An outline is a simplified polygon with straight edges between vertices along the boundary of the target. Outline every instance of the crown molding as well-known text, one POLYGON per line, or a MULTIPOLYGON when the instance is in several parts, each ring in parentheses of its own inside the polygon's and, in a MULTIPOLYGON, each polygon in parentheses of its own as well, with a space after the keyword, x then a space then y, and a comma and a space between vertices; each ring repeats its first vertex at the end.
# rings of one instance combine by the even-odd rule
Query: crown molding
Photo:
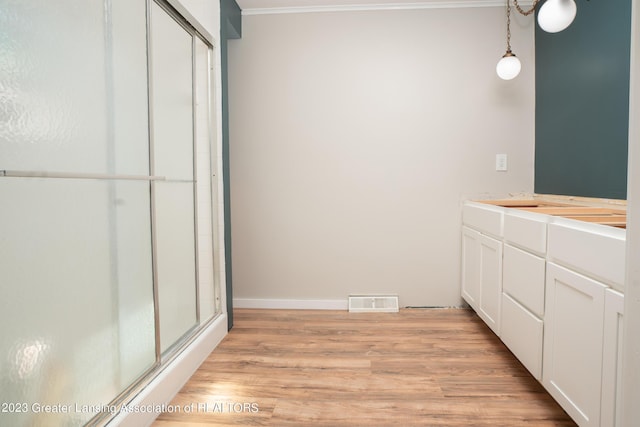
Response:
MULTIPOLYGON (((432 9, 471 8, 498 7, 506 7, 506 0, 434 0, 430 1, 397 3, 377 3, 373 2, 366 4, 344 4, 305 6, 250 8, 242 9, 242 16, 260 15, 281 14, 308 13, 337 12, 367 11, 386 10, 409 10, 432 9)), ((529 7, 533 4, 532 0, 519 1, 522 6, 529 7)))

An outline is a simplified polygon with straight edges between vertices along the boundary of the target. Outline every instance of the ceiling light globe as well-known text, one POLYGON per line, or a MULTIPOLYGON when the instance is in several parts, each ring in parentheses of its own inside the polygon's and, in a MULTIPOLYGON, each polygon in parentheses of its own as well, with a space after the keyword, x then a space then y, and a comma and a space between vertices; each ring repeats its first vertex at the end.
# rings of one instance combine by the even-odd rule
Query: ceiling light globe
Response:
POLYGON ((516 77, 520 73, 521 69, 521 64, 519 59, 514 55, 510 53, 506 53, 502 58, 497 64, 496 69, 497 74, 501 79, 506 80, 510 80, 516 77))
POLYGON ((557 33, 567 28, 572 23, 575 18, 577 10, 576 4, 574 0, 547 0, 541 7, 538 13, 538 25, 545 31, 551 33, 557 33))

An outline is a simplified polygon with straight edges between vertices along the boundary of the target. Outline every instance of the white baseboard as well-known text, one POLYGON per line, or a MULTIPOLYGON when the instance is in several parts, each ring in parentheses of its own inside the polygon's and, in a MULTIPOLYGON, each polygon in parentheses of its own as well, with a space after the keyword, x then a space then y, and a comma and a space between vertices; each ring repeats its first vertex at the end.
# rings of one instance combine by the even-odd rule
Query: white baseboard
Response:
MULTIPOLYGON (((228 330, 227 315, 223 314, 215 320, 184 350, 167 366, 137 395, 126 405, 130 408, 145 408, 151 406, 157 406, 168 405, 171 401, 206 358, 213 351, 226 335, 228 330)), ((127 413, 122 412, 108 423, 107 427, 129 427, 150 426, 160 412, 138 412, 132 411, 127 413)))
POLYGON ((286 299, 259 299, 233 298, 233 307, 238 308, 274 309, 297 309, 320 310, 348 310, 348 301, 346 298, 343 300, 308 300, 286 299))

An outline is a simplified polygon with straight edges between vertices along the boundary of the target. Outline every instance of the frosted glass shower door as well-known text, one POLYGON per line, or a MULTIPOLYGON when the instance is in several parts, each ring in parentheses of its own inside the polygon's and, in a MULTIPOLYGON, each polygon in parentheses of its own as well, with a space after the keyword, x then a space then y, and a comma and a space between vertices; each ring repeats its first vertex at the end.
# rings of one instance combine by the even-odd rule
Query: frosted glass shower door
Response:
POLYGON ((152 2, 151 17, 151 57, 153 133, 153 166, 154 174, 166 177, 166 181, 154 183, 154 188, 157 282, 159 309, 160 344, 163 354, 198 323, 197 313, 195 231, 193 85, 193 36, 161 7, 152 2))
POLYGON ((25 411, 0 412, 0 425, 21 427, 39 425, 79 426, 100 415, 100 407, 116 399, 156 364, 151 236, 147 76, 146 0, 73 1, 69 0, 0 0, 0 402, 20 403, 25 411), (61 409, 58 414, 39 410, 46 404, 61 409))
POLYGON ((3 207, 0 211, 0 242, 1 299, 0 324, 1 335, 0 346, 0 402, 26 402, 30 411, 0 414, 0 425, 22 426, 41 425, 80 425, 99 414, 93 410, 75 410, 86 405, 106 405, 149 368, 155 361, 148 182, 70 179, 1 178, 0 185, 3 207), (32 405, 72 405, 69 414, 36 413, 32 405))

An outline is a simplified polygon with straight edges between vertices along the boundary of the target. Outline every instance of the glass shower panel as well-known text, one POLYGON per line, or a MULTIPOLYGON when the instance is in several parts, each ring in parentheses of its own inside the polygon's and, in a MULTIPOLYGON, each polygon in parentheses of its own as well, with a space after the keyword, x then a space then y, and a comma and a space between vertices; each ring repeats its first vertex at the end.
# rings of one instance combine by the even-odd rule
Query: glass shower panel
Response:
POLYGON ((0 50, 0 111, 3 115, 0 130, 0 169, 35 172, 74 173, 148 174, 146 31, 146 6, 144 0, 110 0, 96 1, 0 0, 0 50))
POLYGON ((155 175, 166 177, 166 181, 154 183, 154 190, 157 281, 159 308, 160 343, 162 352, 166 351, 188 332, 197 325, 196 276, 194 162, 193 129, 194 125, 193 108, 193 37, 161 7, 152 2, 151 15, 151 58, 153 130, 153 170, 155 175))
POLYGON ((161 351, 164 352, 196 325, 196 298, 195 273, 196 269, 194 249, 195 245, 193 184, 181 182, 160 182, 155 184, 155 203, 156 257, 157 261, 161 351))
POLYGON ((154 132, 154 158, 155 174, 165 176, 171 180, 194 180, 193 132, 193 67, 192 36, 159 6, 153 2, 151 13, 152 76, 152 97, 154 132))
POLYGON ((81 425, 97 414, 95 406, 106 405, 155 363, 155 340, 150 239, 149 182, 139 181, 19 178, 1 178, 0 183, 0 198, 3 202, 0 214, 0 268, 2 275, 0 293, 0 402, 25 402, 29 409, 26 413, 2 413, 2 424, 14 426, 49 425, 81 425), (33 405, 57 405, 69 407, 69 414, 38 413, 33 405))
POLYGON ((198 37, 195 37, 195 88, 196 143, 198 156, 197 167, 197 192, 198 208, 197 212, 198 224, 198 261, 199 265, 198 276, 200 321, 203 322, 213 317, 216 311, 216 297, 214 282, 214 270, 212 220, 212 184, 213 180, 212 167, 212 140, 209 89, 211 84, 211 48, 198 37))
POLYGON ((106 79, 110 89, 108 101, 113 108, 109 113, 109 121, 113 124, 109 136, 113 146, 112 152, 107 151, 111 162, 108 167, 110 173, 125 174, 149 174, 148 80, 146 14, 146 0, 103 0, 105 5, 110 5, 111 12, 110 33, 111 48, 108 52, 112 63, 106 62, 111 75, 106 79))

